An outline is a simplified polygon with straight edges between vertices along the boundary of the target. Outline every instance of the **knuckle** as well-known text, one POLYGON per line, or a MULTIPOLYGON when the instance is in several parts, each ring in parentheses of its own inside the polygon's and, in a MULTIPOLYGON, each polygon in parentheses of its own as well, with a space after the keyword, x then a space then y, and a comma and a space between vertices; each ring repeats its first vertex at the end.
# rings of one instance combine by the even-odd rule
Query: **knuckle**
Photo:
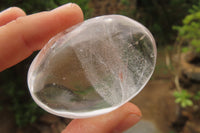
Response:
POLYGON ((16 25, 20 24, 23 24, 24 22, 23 23, 23 18, 19 17, 17 18, 14 20, 13 19, 13 23, 18 24, 16 25))

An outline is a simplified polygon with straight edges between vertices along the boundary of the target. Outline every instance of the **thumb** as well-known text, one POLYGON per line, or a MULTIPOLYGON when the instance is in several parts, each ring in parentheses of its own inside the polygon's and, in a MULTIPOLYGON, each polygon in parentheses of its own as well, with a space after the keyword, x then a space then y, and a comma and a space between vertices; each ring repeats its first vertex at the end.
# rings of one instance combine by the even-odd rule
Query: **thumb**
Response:
POLYGON ((124 131, 134 125, 140 120, 141 116, 141 112, 137 106, 129 102, 124 105, 116 110, 107 114, 106 114, 99 116, 83 119, 76 119, 71 122, 63 131, 62 133, 104 133, 120 133, 124 131))

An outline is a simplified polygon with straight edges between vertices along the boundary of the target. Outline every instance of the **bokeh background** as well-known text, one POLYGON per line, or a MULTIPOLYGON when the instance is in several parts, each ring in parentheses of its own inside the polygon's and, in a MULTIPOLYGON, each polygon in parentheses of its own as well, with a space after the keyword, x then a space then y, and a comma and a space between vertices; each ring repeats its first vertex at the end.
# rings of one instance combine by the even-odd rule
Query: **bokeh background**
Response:
MULTIPOLYGON (((127 16, 138 21, 147 27, 152 33, 156 40, 158 51, 158 57, 155 71, 150 81, 139 95, 131 101, 140 107, 143 113, 142 121, 128 132, 145 133, 200 133, 200 47, 200 0, 112 0, 41 0, 0 0, 0 11, 10 7, 15 6, 22 8, 27 14, 31 14, 52 9, 69 2, 77 3, 82 9, 86 19, 97 16, 109 14, 119 14, 127 16)), ((70 121, 70 119, 66 119, 49 114, 37 106, 32 99, 28 90, 26 81, 28 69, 37 52, 34 52, 32 56, 15 66, 0 73, 0 133, 59 133, 70 121)))

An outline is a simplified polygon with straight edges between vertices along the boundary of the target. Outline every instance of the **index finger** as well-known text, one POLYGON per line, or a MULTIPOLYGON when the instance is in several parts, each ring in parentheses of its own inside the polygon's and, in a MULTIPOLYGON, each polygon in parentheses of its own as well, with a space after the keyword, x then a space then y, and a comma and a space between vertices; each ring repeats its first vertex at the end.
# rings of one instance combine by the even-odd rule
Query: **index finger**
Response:
POLYGON ((1 12, 0 13, 0 26, 4 25, 8 23, 13 20, 17 19, 18 17, 25 16, 26 15, 24 11, 21 9, 17 7, 12 7, 10 8, 9 8, 1 12))
POLYGON ((37 50, 42 48, 45 43, 53 36, 59 32, 76 24, 82 21, 83 21, 83 15, 81 10, 80 7, 75 4, 70 3, 70 4, 65 5, 51 11, 48 11, 35 14, 27 16, 17 18, 17 19, 5 25, 0 28, 0 71, 1 71, 21 61, 31 55, 33 51, 37 50))

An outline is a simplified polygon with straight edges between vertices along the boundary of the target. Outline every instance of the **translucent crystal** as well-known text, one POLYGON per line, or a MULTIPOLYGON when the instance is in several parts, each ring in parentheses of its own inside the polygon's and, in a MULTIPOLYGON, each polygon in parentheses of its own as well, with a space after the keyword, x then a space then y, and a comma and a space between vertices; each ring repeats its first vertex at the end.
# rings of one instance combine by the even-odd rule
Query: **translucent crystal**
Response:
POLYGON ((48 44, 41 50, 32 63, 28 75, 28 84, 32 97, 39 106, 51 113, 61 116, 71 118, 82 118, 94 116, 109 112, 117 108, 133 98, 134 96, 138 94, 150 78, 154 70, 156 58, 156 49, 155 42, 151 34, 144 26, 133 20, 124 16, 118 15, 108 15, 90 19, 67 30, 60 33, 50 40, 48 44))

